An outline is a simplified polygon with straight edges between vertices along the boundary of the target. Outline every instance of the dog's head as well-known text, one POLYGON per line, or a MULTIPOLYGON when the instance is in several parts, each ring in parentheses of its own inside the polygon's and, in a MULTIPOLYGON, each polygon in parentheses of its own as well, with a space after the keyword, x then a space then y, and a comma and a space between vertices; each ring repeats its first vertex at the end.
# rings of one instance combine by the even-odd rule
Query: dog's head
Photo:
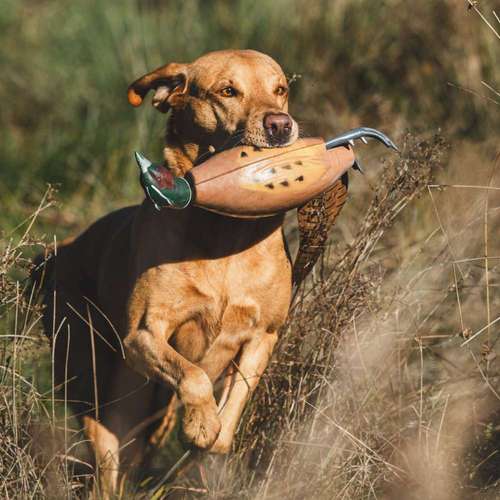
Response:
POLYGON ((170 63, 142 76, 128 87, 128 100, 134 106, 139 106, 149 91, 154 90, 152 105, 163 113, 172 110, 167 131, 166 158, 177 168, 184 171, 206 156, 207 152, 224 149, 240 143, 262 147, 287 146, 298 138, 298 125, 288 113, 288 87, 286 78, 280 66, 269 56, 252 50, 228 50, 209 53, 189 64, 170 63))

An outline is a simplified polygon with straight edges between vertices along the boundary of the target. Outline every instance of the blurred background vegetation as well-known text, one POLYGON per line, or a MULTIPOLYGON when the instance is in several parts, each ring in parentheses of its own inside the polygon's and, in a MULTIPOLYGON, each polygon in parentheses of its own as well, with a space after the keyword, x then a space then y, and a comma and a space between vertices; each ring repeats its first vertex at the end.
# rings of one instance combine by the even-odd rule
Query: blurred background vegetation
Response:
MULTIPOLYGON (((143 200, 131 152, 138 149, 160 159, 166 118, 147 105, 134 110, 125 99, 128 83, 163 63, 189 61, 208 51, 225 48, 254 48, 276 58, 292 81, 290 110, 304 134, 328 137, 354 126, 379 127, 404 148, 399 160, 377 145, 357 148, 368 175, 352 177, 350 198, 333 232, 333 244, 309 283, 309 294, 293 312, 271 367, 246 413, 233 453, 224 464, 207 458, 208 487, 213 498, 244 498, 286 497, 351 498, 498 498, 500 427, 498 329, 489 327, 464 349, 461 344, 500 315, 498 214, 500 185, 497 179, 500 96, 499 39, 474 8, 482 10, 498 31, 494 0, 428 0, 416 2, 401 0, 274 0, 184 0, 0 0, 0 232, 0 326, 5 337, 0 350, 0 440, 4 443, 0 463, 0 488, 6 498, 60 497, 62 486, 68 498, 75 487, 67 462, 74 451, 57 455, 33 424, 47 417, 54 435, 61 429, 62 408, 54 408, 50 377, 50 352, 39 332, 39 310, 22 294, 33 248, 76 233, 110 210, 143 200), (268 482, 248 468, 248 450, 254 449, 273 459, 265 465, 268 482), (319 405, 312 415, 304 401, 319 405), (49 183, 58 191, 44 198, 49 183)), ((293 214, 286 230, 294 243, 293 214)), ((163 473, 170 458, 160 457, 158 467, 163 473)))
POLYGON ((131 152, 138 148, 160 158, 164 117, 145 107, 135 111, 126 103, 127 84, 146 71, 170 61, 189 61, 209 50, 225 48, 253 48, 273 55, 293 81, 290 110, 299 121, 305 135, 321 134, 328 137, 344 129, 360 125, 379 127, 397 138, 407 127, 416 132, 431 133, 441 128, 449 138, 480 140, 499 125, 498 109, 487 100, 458 89, 457 85, 499 99, 480 83, 499 81, 495 40, 460 0, 427 0, 423 2, 353 0, 279 1, 187 1, 3 0, 0 15, 1 108, 0 173, 1 227, 11 229, 37 205, 47 183, 57 184, 64 209, 55 219, 60 235, 68 227, 81 227, 107 210, 141 199, 131 152))

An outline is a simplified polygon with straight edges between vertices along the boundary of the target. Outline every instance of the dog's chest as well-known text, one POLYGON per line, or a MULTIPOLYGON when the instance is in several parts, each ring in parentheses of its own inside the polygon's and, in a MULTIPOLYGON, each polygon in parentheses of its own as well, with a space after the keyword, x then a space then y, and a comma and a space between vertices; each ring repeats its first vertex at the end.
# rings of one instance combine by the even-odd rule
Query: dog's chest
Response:
POLYGON ((285 251, 281 234, 277 234, 258 244, 251 249, 229 257, 204 261, 185 269, 187 281, 183 289, 190 292, 183 297, 178 296, 179 308, 185 308, 186 315, 175 329, 171 342, 179 352, 192 361, 199 361, 212 342, 221 334, 239 341, 244 340, 255 331, 276 331, 286 318, 290 299, 291 285, 291 276, 290 263, 285 251))

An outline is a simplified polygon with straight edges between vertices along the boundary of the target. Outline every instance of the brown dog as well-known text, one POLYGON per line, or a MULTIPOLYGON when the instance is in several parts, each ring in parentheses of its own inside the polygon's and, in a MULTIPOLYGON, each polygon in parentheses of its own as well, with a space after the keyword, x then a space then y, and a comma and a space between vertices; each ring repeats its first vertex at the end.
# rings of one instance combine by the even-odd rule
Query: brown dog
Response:
MULTIPOLYGON (((119 466, 142 450, 146 439, 154 429, 154 417, 175 393, 185 407, 182 428, 185 438, 196 447, 220 453, 228 452, 245 403, 268 364, 279 330, 287 315, 291 293, 291 268, 282 232, 283 215, 249 221, 226 217, 196 208, 156 211, 147 200, 140 206, 124 208, 99 220, 77 238, 61 245, 47 267, 52 285, 45 288, 45 328, 53 336, 57 383, 63 385, 76 413, 83 417, 84 428, 94 450, 103 494, 107 496, 116 489, 119 466), (213 385, 226 374, 232 387, 223 408, 218 412, 213 385)), ((259 52, 230 50, 210 53, 189 64, 170 63, 140 78, 129 87, 129 102, 138 107, 150 89, 154 91, 153 104, 160 112, 170 111, 164 158, 177 173, 184 173, 212 153, 239 143, 265 147, 288 145, 298 137, 298 127, 287 111, 288 91, 286 78, 278 64, 259 52)))

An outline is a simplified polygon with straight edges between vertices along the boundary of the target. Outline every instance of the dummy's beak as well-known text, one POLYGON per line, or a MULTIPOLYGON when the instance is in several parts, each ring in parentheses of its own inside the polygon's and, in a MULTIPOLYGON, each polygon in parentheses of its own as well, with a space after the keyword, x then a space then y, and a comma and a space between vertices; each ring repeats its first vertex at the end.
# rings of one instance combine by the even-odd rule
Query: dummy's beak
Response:
POLYGON ((146 173, 148 169, 152 164, 153 163, 140 153, 138 152, 134 152, 134 155, 137 163, 142 173, 146 173))
POLYGON ((359 139, 366 143, 366 137, 373 138, 383 143, 387 147, 399 152, 399 149, 389 137, 383 133, 375 129, 366 127, 359 127, 351 130, 331 140, 326 142, 326 149, 328 150, 348 143, 352 145, 354 140, 359 139))

